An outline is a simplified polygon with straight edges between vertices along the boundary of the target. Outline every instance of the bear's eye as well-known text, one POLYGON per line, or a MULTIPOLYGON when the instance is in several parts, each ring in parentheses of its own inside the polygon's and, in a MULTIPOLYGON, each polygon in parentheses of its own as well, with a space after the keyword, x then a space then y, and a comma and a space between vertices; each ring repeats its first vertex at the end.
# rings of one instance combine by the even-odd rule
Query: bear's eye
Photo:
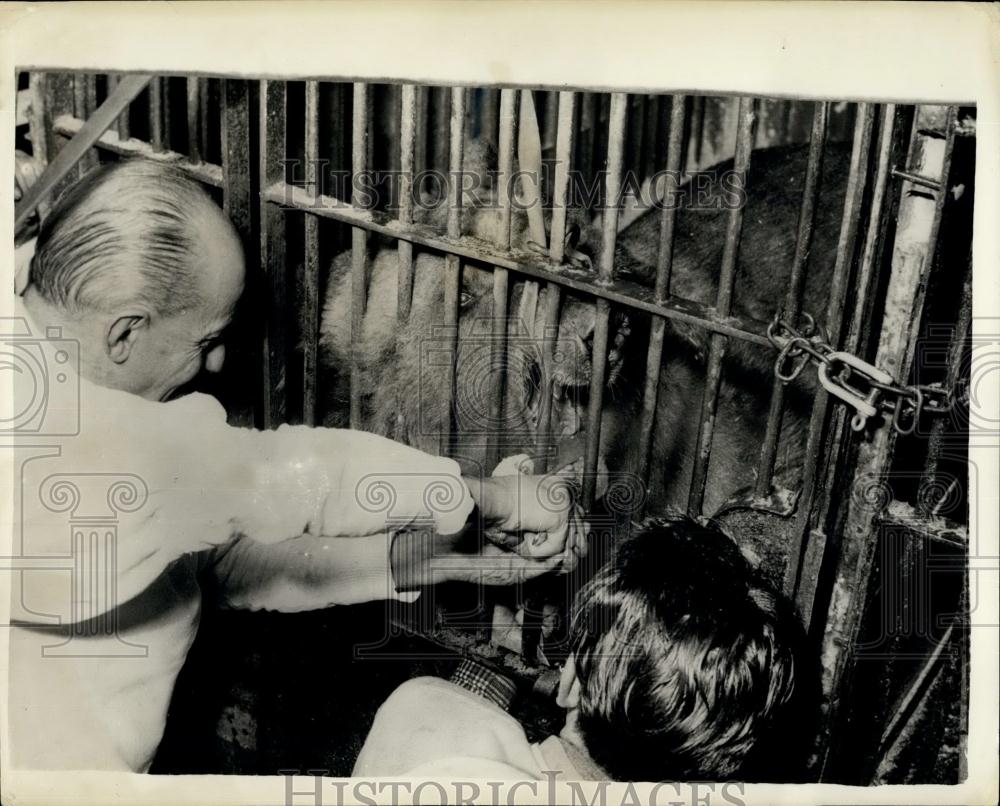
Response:
POLYGON ((476 298, 474 294, 466 289, 462 289, 460 293, 459 304, 461 309, 464 309, 470 306, 475 302, 476 298))

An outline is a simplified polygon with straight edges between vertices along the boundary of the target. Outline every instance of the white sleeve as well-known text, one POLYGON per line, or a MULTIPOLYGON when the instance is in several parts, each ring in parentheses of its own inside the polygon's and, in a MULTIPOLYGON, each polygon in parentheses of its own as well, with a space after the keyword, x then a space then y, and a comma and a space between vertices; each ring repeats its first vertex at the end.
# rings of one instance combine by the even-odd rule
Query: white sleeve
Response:
POLYGON ((21 615, 22 620, 87 620, 139 594, 180 556, 224 545, 235 536, 246 536, 261 544, 275 544, 301 535, 354 536, 377 535, 415 520, 426 520, 443 534, 462 530, 474 503, 454 460, 432 456, 384 438, 357 431, 291 426, 265 431, 229 426, 222 406, 210 396, 195 394, 167 403, 145 401, 132 394, 82 384, 81 432, 61 445, 61 455, 25 464, 22 553, 33 556, 64 556, 67 573, 34 573, 21 615), (85 582, 73 578, 72 568, 95 570, 85 582), (94 526, 93 512, 112 513, 105 523, 94 526))
POLYGON ((295 612, 388 599, 415 600, 419 593, 397 593, 393 579, 390 562, 391 535, 382 534, 362 537, 317 537, 306 535, 271 545, 261 544, 248 538, 240 538, 220 551, 211 570, 220 584, 222 603, 230 608, 295 612))

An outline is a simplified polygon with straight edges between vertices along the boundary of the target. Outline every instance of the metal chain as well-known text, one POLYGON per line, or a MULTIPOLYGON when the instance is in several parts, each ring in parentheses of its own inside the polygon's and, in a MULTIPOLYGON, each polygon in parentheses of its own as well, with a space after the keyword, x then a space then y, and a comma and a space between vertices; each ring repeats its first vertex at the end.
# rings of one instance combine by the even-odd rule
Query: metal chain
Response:
POLYGON ((850 424, 855 431, 864 430, 868 420, 880 412, 891 413, 891 423, 898 433, 904 435, 913 433, 921 416, 948 414, 955 404, 955 391, 942 388, 940 384, 922 385, 901 385, 888 373, 850 353, 835 351, 825 331, 809 313, 801 313, 804 325, 799 329, 780 318, 780 314, 769 324, 766 336, 779 353, 774 365, 774 376, 785 384, 795 380, 810 362, 817 366, 820 384, 831 394, 854 408, 855 412, 850 424))

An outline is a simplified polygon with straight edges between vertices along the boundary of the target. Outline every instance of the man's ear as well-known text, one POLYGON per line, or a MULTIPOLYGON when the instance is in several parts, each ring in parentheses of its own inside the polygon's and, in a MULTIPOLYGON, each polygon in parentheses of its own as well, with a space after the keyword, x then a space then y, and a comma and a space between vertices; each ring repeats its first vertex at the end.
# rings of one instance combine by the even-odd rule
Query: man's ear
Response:
POLYGON ((568 710, 578 707, 580 698, 580 682, 576 673, 574 656, 570 654, 562 668, 556 700, 557 705, 568 710))
POLYGON ((105 347, 108 356, 115 364, 122 364, 128 360, 139 334, 148 324, 148 318, 143 315, 125 315, 115 319, 108 330, 105 347))

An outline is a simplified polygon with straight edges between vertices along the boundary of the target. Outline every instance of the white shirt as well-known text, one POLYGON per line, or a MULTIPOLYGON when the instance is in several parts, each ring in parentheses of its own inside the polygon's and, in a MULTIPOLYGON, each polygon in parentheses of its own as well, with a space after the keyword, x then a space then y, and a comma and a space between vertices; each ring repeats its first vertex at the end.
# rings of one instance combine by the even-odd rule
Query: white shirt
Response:
POLYGON ((503 781, 532 780, 606 780, 608 776, 584 752, 562 737, 550 736, 540 743, 531 743, 518 721, 491 701, 449 681, 433 677, 419 677, 405 682, 390 695, 380 708, 354 766, 352 776, 361 777, 484 779, 503 781))
POLYGON ((75 345, 52 334, 42 340, 19 299, 16 313, 29 333, 15 338, 31 369, 15 374, 15 412, 28 412, 41 400, 41 413, 16 440, 19 446, 14 495, 13 553, 23 567, 40 566, 12 574, 10 645, 10 749, 16 767, 147 770, 161 738, 173 685, 198 628, 201 597, 196 577, 199 570, 216 575, 228 606, 292 611, 415 595, 396 593, 389 564, 390 529, 418 520, 431 520, 442 533, 458 532, 474 506, 457 464, 368 433, 288 425, 266 432, 228 426, 223 408, 214 398, 197 393, 164 404, 95 385, 77 375, 75 345))

